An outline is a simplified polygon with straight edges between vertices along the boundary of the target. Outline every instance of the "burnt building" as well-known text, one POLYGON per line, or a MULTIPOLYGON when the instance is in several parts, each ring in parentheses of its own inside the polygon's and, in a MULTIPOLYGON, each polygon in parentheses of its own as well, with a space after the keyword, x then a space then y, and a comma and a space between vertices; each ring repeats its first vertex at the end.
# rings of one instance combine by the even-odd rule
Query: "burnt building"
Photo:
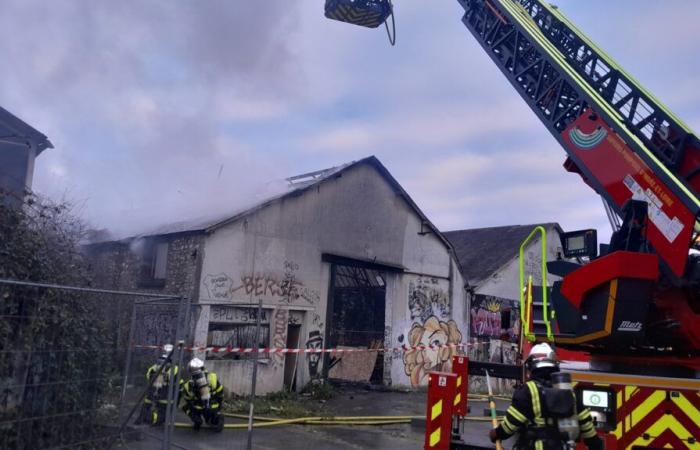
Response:
MULTIPOLYGON (((408 346, 463 343, 467 337, 468 314, 465 305, 466 291, 458 262, 449 243, 384 166, 373 156, 345 165, 289 178, 284 190, 253 205, 229 212, 213 211, 211 218, 163 226, 130 238, 90 245, 100 285, 121 289, 147 290, 191 297, 195 305, 192 328, 192 343, 197 346, 252 347, 256 339, 256 310, 251 306, 262 302, 261 332, 256 341, 263 348, 400 348, 408 346)), ((313 352, 305 355, 274 353, 259 360, 258 390, 264 392, 301 387, 315 378, 335 378, 398 385, 417 386, 426 384, 429 370, 449 370, 451 357, 458 349, 445 347, 408 353, 401 351, 340 353, 331 358, 313 352)), ((233 392, 248 393, 253 365, 246 353, 199 353, 233 392)))

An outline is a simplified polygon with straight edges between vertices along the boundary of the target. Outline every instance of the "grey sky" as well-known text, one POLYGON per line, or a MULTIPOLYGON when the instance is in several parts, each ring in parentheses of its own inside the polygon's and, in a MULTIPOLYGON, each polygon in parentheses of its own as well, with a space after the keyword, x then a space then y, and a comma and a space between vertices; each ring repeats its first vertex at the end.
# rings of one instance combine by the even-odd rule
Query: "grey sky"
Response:
MULTIPOLYGON (((0 104, 49 136, 57 148, 44 153, 37 162, 35 189, 56 198, 65 196, 81 205, 81 213, 97 226, 134 231, 154 223, 200 215, 212 210, 230 209, 273 187, 265 181, 355 160, 375 153, 441 229, 557 221, 567 229, 607 226, 600 199, 574 176, 561 169, 564 153, 461 24, 462 10, 456 1, 396 1, 398 45, 391 49, 382 30, 367 30, 324 19, 322 1, 72 1, 5 0, 0 18, 0 36, 5 78, 0 86, 0 104)), ((697 33, 700 3, 676 1, 567 1, 558 2, 559 8, 695 129, 700 128, 700 96, 698 89, 700 42, 697 33)))

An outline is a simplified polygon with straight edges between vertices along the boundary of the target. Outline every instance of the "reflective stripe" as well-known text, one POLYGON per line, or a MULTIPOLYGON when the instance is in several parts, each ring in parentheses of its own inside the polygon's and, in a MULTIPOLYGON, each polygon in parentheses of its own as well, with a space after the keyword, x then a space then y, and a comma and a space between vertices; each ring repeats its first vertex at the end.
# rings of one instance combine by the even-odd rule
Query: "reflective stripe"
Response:
POLYGON ((505 432, 510 435, 514 434, 516 430, 517 431, 518 427, 510 423, 509 419, 506 417, 503 422, 502 426, 505 432))
POLYGON ((537 440, 535 444, 535 450, 544 450, 543 442, 541 440, 537 440))
POLYGON ((588 439, 593 437, 597 434, 594 428, 589 429, 591 430, 587 430, 585 431, 581 430, 581 435, 584 439, 588 439))
POLYGON ((442 411, 442 400, 440 400, 434 404, 431 410, 431 421, 435 420, 441 413, 442 411))
POLYGON ((511 415, 520 422, 524 424, 528 422, 528 420, 525 415, 518 411, 515 407, 511 405, 507 410, 506 412, 511 415))
POLYGON ((430 447, 433 447, 440 442, 441 433, 441 429, 439 428, 432 432, 430 436, 429 443, 430 447))
POLYGON ((526 384, 530 392, 532 401, 534 417, 534 422, 537 427, 541 427, 545 426, 545 421, 542 416, 541 404, 540 403, 539 389, 534 381, 528 381, 526 384))

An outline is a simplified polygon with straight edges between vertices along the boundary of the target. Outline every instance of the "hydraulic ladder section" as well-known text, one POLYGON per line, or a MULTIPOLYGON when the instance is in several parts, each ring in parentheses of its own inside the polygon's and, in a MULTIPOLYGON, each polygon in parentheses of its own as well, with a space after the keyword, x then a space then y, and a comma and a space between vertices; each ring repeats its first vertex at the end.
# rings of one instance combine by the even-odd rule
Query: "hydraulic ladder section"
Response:
POLYGON ((618 114, 618 119, 673 173, 680 175, 693 189, 693 193, 697 194, 700 190, 700 142, 689 127, 627 73, 608 55, 594 44, 587 36, 573 25, 557 8, 538 0, 518 0, 545 37, 565 56, 568 63, 618 114))
POLYGON ((695 183, 700 185, 700 147, 697 139, 687 127, 648 93, 567 21, 558 11, 535 0, 458 0, 466 12, 462 21, 518 92, 567 152, 566 169, 577 173, 622 216, 623 206, 630 200, 642 200, 648 203, 650 223, 646 237, 666 266, 678 277, 683 276, 700 204, 695 183))

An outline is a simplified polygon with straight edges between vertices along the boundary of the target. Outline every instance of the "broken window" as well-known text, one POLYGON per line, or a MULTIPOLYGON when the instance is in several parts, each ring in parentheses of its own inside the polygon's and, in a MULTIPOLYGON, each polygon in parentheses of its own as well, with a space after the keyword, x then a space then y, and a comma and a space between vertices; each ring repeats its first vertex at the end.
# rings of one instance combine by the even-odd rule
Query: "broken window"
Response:
MULTIPOLYGON (((331 273, 331 323, 328 329, 329 347, 344 347, 377 348, 384 346, 386 285, 384 273, 359 262, 355 264, 334 264, 331 273)), ((383 355, 379 353, 366 353, 360 360, 354 360, 350 357, 343 361, 345 355, 330 358, 327 362, 328 377, 346 379, 356 381, 369 381, 381 383, 383 375, 383 355)))
MULTIPOLYGON (((207 346, 222 347, 232 347, 255 348, 256 344, 256 335, 255 337, 257 308, 248 308, 221 306, 211 306, 207 341, 207 346)), ((269 319, 270 311, 263 309, 261 313, 260 330, 257 341, 257 348, 269 348, 270 336, 270 324, 269 319)), ((206 358, 227 360, 250 359, 254 358, 253 353, 219 353, 209 352, 206 358)), ((267 358, 268 354, 261 354, 259 358, 267 358)))
POLYGON ((146 239, 143 243, 140 261, 140 274, 139 285, 145 287, 162 287, 165 285, 167 264, 168 248, 168 242, 163 240, 155 239, 146 239))

